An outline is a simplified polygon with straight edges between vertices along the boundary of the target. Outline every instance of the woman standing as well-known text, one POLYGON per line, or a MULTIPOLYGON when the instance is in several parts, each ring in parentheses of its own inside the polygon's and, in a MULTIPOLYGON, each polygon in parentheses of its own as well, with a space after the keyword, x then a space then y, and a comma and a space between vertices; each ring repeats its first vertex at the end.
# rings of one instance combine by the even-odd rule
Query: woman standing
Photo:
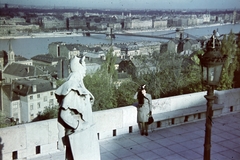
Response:
POLYGON ((134 98, 138 100, 137 113, 137 122, 138 122, 140 127, 141 135, 142 135, 146 134, 144 135, 148 136, 148 119, 152 114, 152 99, 151 95, 146 92, 146 85, 141 85, 139 88, 138 92, 135 94, 134 98))

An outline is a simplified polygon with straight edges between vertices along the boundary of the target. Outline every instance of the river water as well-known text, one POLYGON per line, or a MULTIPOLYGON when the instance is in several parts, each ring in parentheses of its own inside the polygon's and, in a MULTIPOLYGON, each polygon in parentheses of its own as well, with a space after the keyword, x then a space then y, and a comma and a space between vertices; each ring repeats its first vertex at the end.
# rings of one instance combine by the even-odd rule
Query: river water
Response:
MULTIPOLYGON (((90 44, 111 43, 111 39, 106 39, 105 35, 94 34, 96 35, 91 35, 90 37, 76 36, 57 37, 33 38, 27 38, 11 39, 12 48, 16 55, 20 55, 29 59, 34 56, 40 54, 47 54, 48 52, 48 44, 52 43, 53 42, 64 42, 67 44, 75 44, 77 43, 89 45, 90 44)), ((209 26, 194 28, 184 29, 184 35, 188 34, 192 35, 196 37, 199 37, 207 35, 211 35, 213 32, 213 30, 218 30, 219 34, 228 34, 231 30, 235 33, 239 33, 240 31, 240 24, 229 24, 225 25, 213 26, 209 26)), ((116 36, 116 38, 112 40, 112 43, 118 43, 133 42, 146 41, 163 42, 167 40, 152 38, 135 37, 123 36, 116 36)), ((159 31, 153 31, 137 33, 135 34, 154 35, 160 35, 168 33, 173 33, 173 34, 168 35, 165 37, 170 37, 174 38, 175 36, 174 31, 175 29, 171 30, 159 31)), ((6 39, 0 39, 0 50, 4 50, 8 52, 9 50, 9 46, 10 40, 6 39)))

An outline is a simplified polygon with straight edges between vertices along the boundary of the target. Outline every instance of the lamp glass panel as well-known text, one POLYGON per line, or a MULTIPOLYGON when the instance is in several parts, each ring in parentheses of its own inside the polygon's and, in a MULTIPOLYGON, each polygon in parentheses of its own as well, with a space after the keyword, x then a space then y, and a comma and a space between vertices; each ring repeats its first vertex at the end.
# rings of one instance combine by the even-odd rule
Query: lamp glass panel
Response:
POLYGON ((217 65, 219 66, 215 66, 214 69, 214 82, 217 83, 220 81, 220 77, 222 72, 222 69, 223 65, 217 65))
POLYGON ((208 82, 213 82, 214 81, 215 71, 215 67, 210 67, 208 70, 208 82))
POLYGON ((207 67, 203 66, 202 67, 202 79, 205 84, 207 81, 207 67))
POLYGON ((219 83, 221 74, 222 73, 222 69, 223 65, 220 65, 216 66, 212 66, 208 68, 207 66, 205 70, 206 73, 203 73, 203 77, 208 77, 205 79, 203 79, 205 83, 209 84, 210 85, 217 85, 219 83))
POLYGON ((210 67, 202 66, 202 79, 203 83, 211 85, 217 85, 219 83, 222 71, 222 69, 223 65, 220 65, 216 66, 212 66, 210 67))

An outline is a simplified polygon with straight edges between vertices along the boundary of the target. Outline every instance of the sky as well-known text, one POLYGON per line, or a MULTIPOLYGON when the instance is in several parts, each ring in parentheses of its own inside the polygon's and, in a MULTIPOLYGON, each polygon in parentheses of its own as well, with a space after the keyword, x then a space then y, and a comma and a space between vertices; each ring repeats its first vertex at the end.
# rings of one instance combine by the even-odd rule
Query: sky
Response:
POLYGON ((37 6, 53 6, 70 7, 89 8, 93 8, 120 9, 187 9, 236 9, 234 8, 239 9, 240 7, 240 0, 0 0, 0 3, 3 4, 8 3, 6 4, 11 4, 37 6))

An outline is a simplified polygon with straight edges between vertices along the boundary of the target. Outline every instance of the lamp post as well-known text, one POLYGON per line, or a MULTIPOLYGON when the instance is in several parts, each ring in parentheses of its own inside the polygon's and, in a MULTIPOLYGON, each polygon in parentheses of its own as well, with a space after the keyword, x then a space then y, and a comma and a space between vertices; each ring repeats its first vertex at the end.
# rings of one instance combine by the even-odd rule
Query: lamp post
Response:
POLYGON ((206 45, 206 51, 203 56, 199 56, 201 66, 202 70, 202 84, 207 86, 208 90, 207 91, 207 95, 205 95, 205 97, 207 101, 207 110, 206 114, 205 131, 204 152, 204 160, 210 160, 211 146, 211 135, 212 119, 213 113, 212 108, 213 102, 215 98, 214 93, 214 89, 218 84, 220 80, 224 63, 226 59, 226 55, 223 56, 219 51, 221 43, 220 42, 217 38, 215 29, 212 36, 206 45))

